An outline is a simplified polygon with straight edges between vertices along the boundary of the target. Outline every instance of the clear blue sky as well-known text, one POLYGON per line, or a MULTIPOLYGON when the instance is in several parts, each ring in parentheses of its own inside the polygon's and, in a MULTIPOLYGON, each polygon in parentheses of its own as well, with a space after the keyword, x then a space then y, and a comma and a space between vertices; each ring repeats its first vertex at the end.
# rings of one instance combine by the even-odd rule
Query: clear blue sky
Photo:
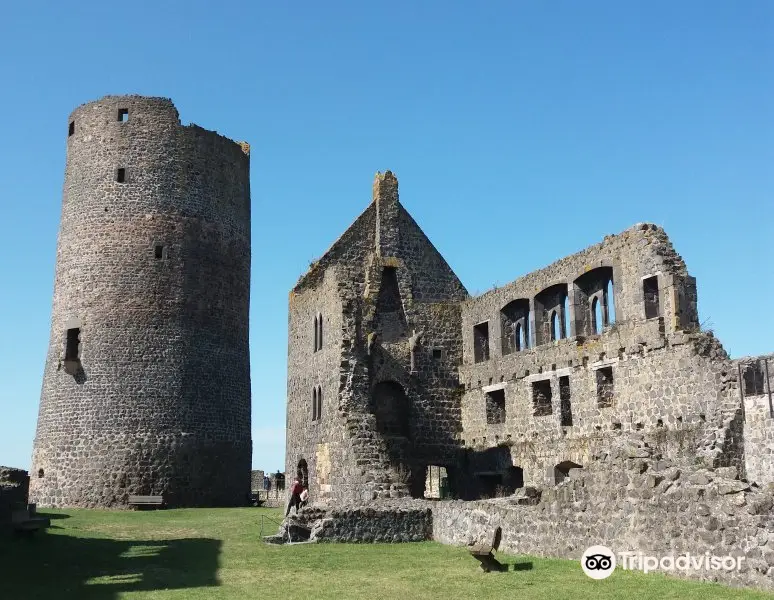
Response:
POLYGON ((774 3, 769 1, 533 2, 520 1, 264 2, 72 2, 6 2, 0 18, 0 316, 2 323, 0 398, 0 464, 29 468, 49 326, 68 114, 75 106, 108 94, 134 93, 172 97, 183 119, 252 144, 253 258, 251 322, 254 467, 274 470, 283 466, 286 383, 287 293, 312 259, 317 258, 368 204, 374 172, 391 168, 399 177, 402 200, 472 293, 502 284, 644 220, 663 225, 698 280, 700 319, 709 321, 732 356, 774 351, 774 3))

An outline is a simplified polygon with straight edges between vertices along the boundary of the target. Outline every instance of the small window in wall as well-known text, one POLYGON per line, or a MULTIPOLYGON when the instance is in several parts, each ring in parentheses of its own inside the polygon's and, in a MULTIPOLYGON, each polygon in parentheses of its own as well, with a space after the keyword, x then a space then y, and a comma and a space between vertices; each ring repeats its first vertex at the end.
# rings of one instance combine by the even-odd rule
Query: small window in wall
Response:
POLYGON ((116 172, 116 181, 119 183, 124 183, 126 179, 126 169, 124 168, 118 168, 116 172))
POLYGON ((313 352, 316 352, 318 350, 319 342, 319 327, 318 318, 319 317, 315 316, 314 321, 314 339, 313 352))
POLYGON ((556 484, 560 483, 569 477, 570 471, 574 469, 582 468, 582 466, 578 464, 571 461, 564 461, 554 466, 554 479, 556 484))
POLYGON ((764 377, 764 372, 760 361, 755 361, 757 362, 743 366, 743 387, 745 396, 750 396, 763 395, 765 392, 764 377))
POLYGON ((555 341, 561 339, 562 336, 561 331, 561 325, 559 317, 557 311, 553 311, 550 319, 551 335, 551 340, 555 341))
POLYGON ((446 468, 442 466, 432 465, 428 465, 426 469, 425 485, 423 497, 430 499, 440 499, 448 497, 449 493, 448 473, 446 468))
POLYGON ((611 278, 608 282, 606 290, 607 319, 607 323, 611 324, 615 323, 616 319, 615 309, 614 286, 611 278))
POLYGON ((560 408, 561 426, 567 427, 573 425, 571 405, 570 398, 571 398, 569 376, 563 376, 559 378, 560 402, 560 408))
POLYGON ((322 416, 322 391, 320 386, 318 386, 317 391, 317 408, 316 412, 318 421, 322 416))
POLYGON ((538 417, 551 415, 552 411, 552 407, 551 403, 552 397, 551 384, 549 379, 543 380, 532 382, 533 416, 538 417))
POLYGON ((613 372, 612 367, 604 367, 596 370, 598 408, 609 408, 613 406, 613 372))
POLYGON ((127 122, 129 118, 129 113, 128 109, 124 108, 120 108, 119 110, 118 108, 118 121, 121 122, 127 122))
POLYGON ((73 135, 75 132, 75 121, 73 121, 69 123, 68 132, 68 137, 73 135))
POLYGON ((643 293, 646 319, 655 318, 660 316, 659 291, 658 280, 658 276, 652 276, 643 280, 643 293))
POLYGON ((437 361, 441 361, 443 357, 443 349, 441 348, 433 348, 432 350, 432 354, 433 360, 437 361))
POLYGON ((80 328, 72 328, 67 330, 66 338, 65 361, 76 361, 80 360, 80 328))
POLYGON ((164 258, 164 246, 161 244, 155 244, 154 247, 154 257, 158 260, 164 258))
POLYGON ((317 387, 313 388, 312 403, 312 421, 317 421, 318 417, 318 404, 317 387))
POLYGON ((318 350, 322 350, 323 344, 323 318, 321 314, 318 314, 318 331, 319 329, 318 338, 318 350))
POLYGON ((594 296, 591 301, 592 330, 596 334, 600 334, 602 331, 604 322, 602 312, 602 307, 600 302, 598 296, 594 296))
POLYGON ((487 424, 499 424, 504 423, 506 418, 505 397, 505 392, 503 388, 498 390, 494 390, 486 393, 486 412, 487 424))
POLYGON ((44 476, 44 468, 43 470, 42 468, 38 470, 38 478, 43 478, 44 476))
POLYGON ((488 321, 474 326, 474 362, 477 363, 489 360, 489 334, 488 321))

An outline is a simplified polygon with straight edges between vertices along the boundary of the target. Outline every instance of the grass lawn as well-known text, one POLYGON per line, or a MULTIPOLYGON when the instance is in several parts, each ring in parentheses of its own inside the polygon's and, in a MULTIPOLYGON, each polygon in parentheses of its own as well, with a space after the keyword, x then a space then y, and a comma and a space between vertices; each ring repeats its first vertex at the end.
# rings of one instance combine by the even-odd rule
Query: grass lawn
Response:
MULTIPOLYGON (((462 599, 524 598, 554 600, 588 598, 677 599, 774 598, 767 594, 666 578, 660 575, 616 571, 610 578, 597 582, 586 577, 577 562, 529 557, 504 557, 511 569, 506 573, 483 573, 466 550, 429 542, 410 544, 313 544, 286 546, 264 545, 260 540, 261 514, 279 520, 279 509, 244 508, 240 509, 190 509, 134 512, 83 510, 49 511, 53 528, 31 537, 0 541, 0 599, 4 600, 223 599, 364 599, 423 600, 427 598, 462 599)), ((276 525, 264 533, 274 533, 276 525)))

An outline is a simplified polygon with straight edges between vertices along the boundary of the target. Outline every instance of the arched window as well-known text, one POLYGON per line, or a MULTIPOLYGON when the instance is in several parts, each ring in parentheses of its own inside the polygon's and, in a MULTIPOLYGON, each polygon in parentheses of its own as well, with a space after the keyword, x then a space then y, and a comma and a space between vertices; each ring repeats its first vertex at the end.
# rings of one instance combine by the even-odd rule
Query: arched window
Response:
POLYGON ((598 296, 594 296, 591 301, 591 307, 592 329, 593 333, 598 334, 602 332, 604 322, 602 312, 602 308, 598 296))
POLYGON ((615 308, 613 280, 611 278, 608 282, 605 296, 607 311, 607 316, 606 325, 614 324, 616 320, 615 308))
POLYGON ((551 339, 555 341, 561 339, 561 326, 559 317, 557 311, 552 311, 550 320, 551 326, 551 339))
POLYGON ((515 335, 515 340, 516 350, 519 351, 525 348, 524 337, 524 329, 520 322, 516 324, 515 335))
POLYGON ((313 350, 315 353, 318 349, 319 339, 318 321, 318 317, 316 316, 315 316, 314 321, 314 343, 313 350))

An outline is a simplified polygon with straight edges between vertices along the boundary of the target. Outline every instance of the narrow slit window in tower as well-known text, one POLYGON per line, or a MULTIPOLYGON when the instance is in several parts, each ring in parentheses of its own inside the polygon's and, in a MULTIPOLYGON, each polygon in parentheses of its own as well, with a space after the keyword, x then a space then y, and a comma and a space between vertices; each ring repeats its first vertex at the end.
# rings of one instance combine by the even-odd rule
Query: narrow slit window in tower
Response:
POLYGON ((75 121, 73 121, 69 123, 68 133, 68 137, 73 135, 75 131, 75 121))
POLYGON ((116 181, 119 183, 124 183, 125 181, 126 176, 126 172, 125 168, 118 168, 116 172, 116 181))
POLYGON ((80 328, 72 328, 67 330, 66 338, 65 361, 76 361, 80 360, 80 328))
POLYGON ((154 247, 154 253, 155 259, 162 259, 164 256, 164 246, 160 244, 156 244, 154 247))

